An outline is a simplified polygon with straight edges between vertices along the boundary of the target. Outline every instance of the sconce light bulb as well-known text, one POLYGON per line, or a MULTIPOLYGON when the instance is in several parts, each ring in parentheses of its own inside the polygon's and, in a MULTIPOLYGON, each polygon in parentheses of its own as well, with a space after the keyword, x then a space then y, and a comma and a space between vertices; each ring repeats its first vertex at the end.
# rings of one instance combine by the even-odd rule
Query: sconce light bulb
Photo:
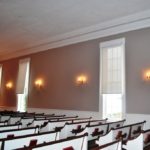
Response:
POLYGON ((35 82, 36 87, 38 87, 38 88, 42 86, 43 84, 43 83, 42 79, 37 79, 35 82))
POLYGON ((84 75, 80 75, 79 77, 78 75, 76 82, 77 80, 77 84, 85 84, 87 81, 87 77, 84 75))
POLYGON ((8 82, 7 84, 6 82, 6 87, 9 89, 11 89, 13 85, 12 82, 8 82))
POLYGON ((146 73, 146 78, 149 79, 150 79, 150 71, 146 73))

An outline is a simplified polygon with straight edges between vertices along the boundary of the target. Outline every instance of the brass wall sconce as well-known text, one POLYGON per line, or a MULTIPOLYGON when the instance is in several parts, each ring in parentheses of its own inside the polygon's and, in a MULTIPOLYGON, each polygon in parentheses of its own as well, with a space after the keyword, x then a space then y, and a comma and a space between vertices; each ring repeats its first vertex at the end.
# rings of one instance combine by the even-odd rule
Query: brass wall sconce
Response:
POLYGON ((79 75, 78 77, 77 75, 76 81, 77 85, 83 85, 87 83, 87 76, 85 75, 79 75))
POLYGON ((6 88, 8 89, 12 89, 13 85, 14 84, 10 81, 6 83, 6 88))
POLYGON ((41 89, 43 86, 43 79, 39 78, 40 79, 35 80, 35 86, 37 89, 41 89))
POLYGON ((144 80, 149 81, 150 81, 150 70, 146 70, 144 73, 144 80))

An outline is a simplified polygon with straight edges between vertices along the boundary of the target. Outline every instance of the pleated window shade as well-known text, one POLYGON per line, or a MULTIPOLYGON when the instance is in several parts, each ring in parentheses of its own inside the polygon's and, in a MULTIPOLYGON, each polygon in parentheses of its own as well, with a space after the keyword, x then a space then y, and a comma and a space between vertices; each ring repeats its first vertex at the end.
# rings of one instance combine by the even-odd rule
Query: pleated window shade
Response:
POLYGON ((124 52, 124 44, 123 40, 114 40, 114 41, 103 43, 105 44, 101 44, 101 80, 101 93, 104 94, 121 94, 123 90, 123 81, 124 71, 123 62, 124 56, 123 58, 124 52))
POLYGON ((25 86, 26 76, 29 68, 30 58, 25 58, 27 59, 23 59, 19 61, 19 70, 18 75, 17 86, 16 93, 19 94, 24 94, 25 90, 25 86))
POLYGON ((2 75, 2 64, 0 64, 0 87, 1 87, 2 75))

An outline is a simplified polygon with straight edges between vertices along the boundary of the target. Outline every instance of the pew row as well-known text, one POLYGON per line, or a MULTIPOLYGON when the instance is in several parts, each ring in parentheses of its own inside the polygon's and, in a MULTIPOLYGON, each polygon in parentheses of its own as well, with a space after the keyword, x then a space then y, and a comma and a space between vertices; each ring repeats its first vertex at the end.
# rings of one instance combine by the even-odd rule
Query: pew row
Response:
POLYGON ((1 139, 0 141, 1 145, 1 149, 4 150, 10 150, 24 147, 25 145, 26 147, 30 145, 30 144, 33 140, 38 141, 35 143, 40 144, 41 144, 45 142, 49 142, 59 140, 59 132, 54 132, 54 131, 52 132, 48 132, 37 134, 32 134, 23 136, 19 136, 12 138, 1 139))
POLYGON ((14 129, 2 131, 0 131, 0 139, 6 138, 13 135, 14 137, 23 135, 27 135, 31 134, 38 133, 39 129, 38 127, 32 127, 28 128, 24 128, 18 129, 14 129))
MULTIPOLYGON (((122 127, 124 123, 125 120, 120 120, 120 121, 105 123, 106 124, 91 125, 87 125, 83 131, 76 135, 82 135, 80 134, 88 133, 88 141, 94 140, 101 136, 105 135, 112 129, 114 129, 118 127, 122 127)), ((74 133, 78 133, 77 129, 76 132, 74 129, 74 133)))
POLYGON ((22 124, 22 128, 24 128, 28 127, 28 125, 32 123, 34 119, 35 118, 29 118, 23 117, 22 119, 21 117, 20 123, 22 124))
POLYGON ((64 125, 71 123, 69 124, 73 123, 71 124, 76 124, 84 122, 84 123, 86 122, 88 124, 94 124, 92 125, 97 124, 101 124, 106 123, 107 119, 99 120, 88 120, 87 122, 87 118, 78 118, 80 119, 68 120, 70 119, 66 120, 53 121, 45 122, 42 126, 41 124, 40 131, 40 132, 53 131, 58 130, 56 131, 60 130, 59 131, 63 128, 66 126, 64 125))
POLYGON ((21 148, 15 150, 28 150, 26 149, 30 150, 28 149, 37 150, 86 150, 88 149, 87 140, 87 132, 86 134, 79 136, 74 136, 69 138, 63 139, 57 141, 51 142, 40 144, 37 145, 24 148, 21 149, 21 148))
POLYGON ((67 122, 63 128, 61 129, 60 134, 60 139, 66 138, 72 136, 76 135, 78 133, 82 132, 85 128, 86 126, 90 124, 91 121, 92 121, 92 125, 95 121, 95 124, 101 124, 107 120, 105 119, 103 120, 99 120, 84 121, 80 122, 70 123, 67 122))
POLYGON ((39 127, 46 123, 50 121, 53 121, 66 120, 66 119, 71 120, 75 119, 79 116, 72 116, 68 117, 62 117, 56 118, 58 117, 44 118, 40 118, 36 119, 38 118, 35 119, 31 122, 27 124, 28 127, 39 126, 39 127))
POLYGON ((127 141, 125 145, 123 145, 124 148, 130 150, 136 149, 137 150, 142 150, 148 147, 149 145, 150 147, 150 128, 149 130, 145 130, 140 133, 140 135, 135 138, 131 138, 127 141))
POLYGON ((144 120, 143 122, 141 122, 133 124, 128 125, 114 129, 110 130, 106 135, 102 136, 99 137, 97 141, 96 139, 96 144, 98 144, 100 146, 104 144, 106 144, 110 142, 114 142, 113 141, 122 139, 123 143, 123 147, 125 145, 125 143, 126 145, 129 140, 137 138, 141 133, 143 129, 145 122, 144 120))

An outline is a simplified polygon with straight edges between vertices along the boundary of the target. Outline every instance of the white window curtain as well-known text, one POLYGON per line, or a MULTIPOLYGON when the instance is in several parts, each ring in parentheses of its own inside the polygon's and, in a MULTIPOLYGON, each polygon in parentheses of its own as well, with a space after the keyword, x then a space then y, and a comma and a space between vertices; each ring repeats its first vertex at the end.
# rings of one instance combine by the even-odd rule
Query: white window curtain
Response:
POLYGON ((26 89, 25 88, 25 84, 27 76, 29 69, 30 58, 25 58, 27 59, 23 59, 19 61, 19 70, 18 74, 17 87, 16 93, 19 94, 24 94, 26 89))
POLYGON ((29 72, 30 58, 25 58, 27 59, 23 59, 19 61, 19 70, 18 74, 17 87, 17 91, 16 91, 18 99, 18 103, 17 110, 21 112, 25 112, 27 108, 27 102, 28 90, 29 76, 29 72))
POLYGON ((103 43, 100 45, 101 51, 101 87, 101 94, 119 94, 123 93, 123 74, 124 76, 123 67, 123 54, 122 54, 124 51, 124 40, 122 39, 120 40, 115 40, 108 42, 103 43))
POLYGON ((2 76, 2 64, 0 64, 0 88, 1 88, 2 76))

